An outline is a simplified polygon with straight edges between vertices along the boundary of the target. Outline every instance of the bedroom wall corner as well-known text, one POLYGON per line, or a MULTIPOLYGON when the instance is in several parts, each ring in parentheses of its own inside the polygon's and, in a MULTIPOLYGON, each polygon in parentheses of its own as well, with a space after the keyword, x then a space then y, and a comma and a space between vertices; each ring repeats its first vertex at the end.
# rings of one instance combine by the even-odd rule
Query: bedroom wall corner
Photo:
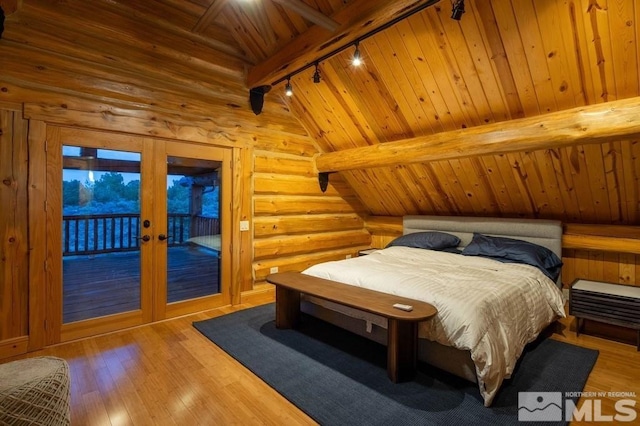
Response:
POLYGON ((391 241, 399 236, 403 234, 403 218, 396 216, 371 216, 366 218, 365 226, 368 231, 372 237, 371 248, 384 248, 391 241))

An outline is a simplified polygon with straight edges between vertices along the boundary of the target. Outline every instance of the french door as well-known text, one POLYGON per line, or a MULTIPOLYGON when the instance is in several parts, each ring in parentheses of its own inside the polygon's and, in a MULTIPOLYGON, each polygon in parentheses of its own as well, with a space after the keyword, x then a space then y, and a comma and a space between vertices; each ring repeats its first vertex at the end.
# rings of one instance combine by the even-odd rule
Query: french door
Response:
POLYGON ((133 326, 224 305, 230 303, 230 256, 229 243, 231 212, 231 154, 230 149, 94 131, 50 127, 47 132, 47 173, 48 245, 51 288, 47 321, 55 341, 65 341, 133 326))
POLYGON ((231 233, 231 149, 195 145, 171 141, 156 141, 154 148, 154 168, 155 184, 154 199, 159 201, 154 208, 154 218, 159 230, 155 237, 154 258, 158 267, 154 268, 154 321, 204 310, 230 303, 230 275, 231 265, 229 237, 231 233))

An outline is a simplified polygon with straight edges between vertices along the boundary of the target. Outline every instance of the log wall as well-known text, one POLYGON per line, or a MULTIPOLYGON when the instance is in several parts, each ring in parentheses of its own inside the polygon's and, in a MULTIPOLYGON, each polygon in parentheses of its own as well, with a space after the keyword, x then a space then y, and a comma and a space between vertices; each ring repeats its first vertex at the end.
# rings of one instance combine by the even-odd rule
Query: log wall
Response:
MULTIPOLYGON (((264 60, 291 37, 278 31, 256 45, 247 41, 266 28, 248 30, 252 18, 265 15, 257 5, 249 17, 236 6, 227 7, 218 21, 232 22, 231 29, 210 20, 210 27, 199 21, 206 8, 193 2, 145 1, 3 1, 7 18, 0 43, 0 128, 0 250, 0 356, 42 344, 27 340, 28 323, 43 323, 33 307, 47 301, 29 300, 29 286, 37 286, 46 275, 43 250, 24 242, 46 233, 43 207, 46 179, 42 169, 25 168, 27 159, 43 164, 41 147, 47 123, 233 147, 234 211, 238 219, 250 221, 250 231, 239 233, 233 245, 235 290, 232 302, 241 303, 244 294, 270 288, 263 283, 270 270, 300 270, 318 262, 354 256, 361 247, 382 247, 399 232, 396 219, 370 218, 365 229, 364 214, 399 217, 406 214, 426 214, 556 218, 564 222, 627 225, 597 233, 594 227, 568 226, 564 241, 565 285, 577 276, 638 285, 638 239, 633 232, 640 216, 640 147, 635 137, 603 143, 403 165, 332 174, 327 192, 320 192, 312 158, 317 154, 417 137, 638 96, 638 9, 632 0, 612 2, 545 0, 524 3, 513 0, 467 1, 468 12, 460 23, 450 20, 447 8, 434 7, 362 43, 367 65, 356 72, 348 64, 349 50, 321 64, 322 84, 311 83, 311 70, 294 78, 295 97, 283 102, 276 87, 265 99, 264 112, 257 117, 248 107, 245 73, 255 60, 264 60)), ((360 0, 347 7, 380 7, 389 2, 360 0)), ((337 13, 343 1, 324 1, 327 14, 337 13)), ((290 34, 302 34, 308 25, 298 19, 299 30, 290 34)), ((297 53, 299 49, 287 48, 281 52, 297 53)))
MULTIPOLYGON (((227 145, 242 148, 234 151, 234 209, 240 220, 249 220, 251 232, 238 234, 233 243, 233 253, 238 260, 233 275, 238 284, 233 290, 234 303, 241 303, 241 293, 253 290, 256 281, 258 290, 271 269, 277 266, 282 270, 301 269, 321 261, 345 258, 370 245, 370 234, 363 229, 362 206, 348 186, 338 178, 333 179, 326 193, 322 193, 313 169, 312 155, 317 152, 310 139, 286 134, 279 138, 268 133, 265 138, 259 135, 233 143, 226 141, 227 145)), ((32 134, 42 136, 32 144, 42 147, 45 121, 105 130, 115 130, 133 135, 147 134, 149 128, 140 120, 127 121, 125 117, 115 123, 96 111, 97 105, 71 98, 58 100, 69 105, 91 105, 80 111, 71 111, 54 103, 2 103, 0 111, 0 173, 2 177, 0 188, 1 249, 0 276, 0 358, 25 351, 28 343, 29 303, 41 307, 45 301, 29 301, 29 224, 34 227, 46 223, 44 206, 28 211, 29 195, 42 205, 43 175, 28 168, 28 120, 22 119, 22 108, 35 125, 32 134), (38 181, 38 192, 28 191, 27 181, 30 175, 38 181)), ((19 92, 44 98, 51 95, 21 88, 19 92)), ((41 262, 44 245, 33 250, 32 257, 41 262)), ((41 155, 41 150, 34 149, 32 155, 41 155)), ((34 263, 32 276, 39 270, 34 263)), ((47 334, 42 329, 37 335, 47 334)))
POLYGON ((253 272, 256 284, 261 285, 269 273, 276 268, 280 272, 291 270, 299 271, 319 262, 342 259, 357 255, 358 250, 369 247, 371 239, 370 235, 364 228, 363 207, 349 186, 337 176, 332 176, 326 192, 321 192, 311 157, 303 155, 294 155, 272 150, 268 151, 256 151, 253 182, 254 188, 253 204, 254 214, 253 244, 254 252, 253 272))
POLYGON ((45 136, 49 125, 108 131, 121 134, 216 145, 231 149, 234 180, 232 206, 234 220, 233 231, 232 303, 238 303, 255 288, 254 281, 263 282, 268 261, 285 269, 301 267, 311 261, 337 258, 356 253, 358 247, 369 247, 369 236, 359 215, 362 209, 345 183, 335 179, 326 195, 320 192, 311 159, 318 151, 312 139, 278 97, 267 96, 263 113, 257 117, 251 110, 243 80, 246 62, 237 46, 190 34, 161 20, 148 20, 142 15, 131 14, 126 5, 103 3, 99 19, 92 19, 96 12, 84 2, 71 0, 62 9, 52 2, 35 0, 24 3, 20 11, 8 17, 0 44, 0 129, 0 255, 0 359, 54 341, 45 327, 45 317, 50 301, 28 296, 47 282, 46 247, 41 243, 48 235, 45 201, 48 189, 44 155, 45 136), (242 219, 250 222, 250 232, 236 232, 242 219), (253 238, 260 261, 254 262, 253 238), (29 167, 29 159, 41 168, 29 167), (283 251, 276 245, 289 244, 283 251), (27 247, 31 237, 35 247, 27 247))
MULTIPOLYGON (((272 290, 263 280, 274 266, 282 270, 299 270, 318 262, 355 256, 358 250, 370 246, 370 234, 363 229, 362 206, 350 188, 339 177, 333 178, 326 193, 321 193, 311 157, 318 152, 309 138, 283 132, 279 137, 274 133, 239 134, 236 141, 207 136, 197 122, 183 122, 182 126, 165 126, 170 131, 161 134, 172 139, 219 144, 235 149, 233 161, 234 187, 233 209, 239 220, 249 220, 251 232, 238 232, 231 247, 235 258, 232 289, 233 303, 241 303, 243 293, 250 297, 253 293, 272 290)), ((41 156, 47 122, 89 129, 109 130, 132 135, 149 135, 149 129, 160 119, 172 119, 157 112, 146 111, 142 116, 153 114, 156 119, 147 121, 125 114, 115 120, 102 113, 110 105, 12 86, 11 101, 0 104, 0 173, 2 180, 0 187, 2 249, 0 267, 0 358, 25 352, 30 347, 38 348, 45 340, 46 330, 30 330, 35 342, 29 342, 29 320, 31 315, 34 324, 45 324, 40 312, 46 301, 29 299, 30 281, 45 282, 45 246, 38 245, 30 252, 28 245, 30 231, 34 235, 46 234, 46 214, 44 206, 45 174, 29 167, 28 156, 41 156), (25 103, 19 103, 20 97, 15 94, 25 95, 25 103), (28 178, 34 182, 33 188, 27 185, 28 178), (40 102, 28 102, 38 98, 40 102), (29 305, 39 308, 30 310, 29 305)), ((44 160, 40 159, 34 162, 42 166, 44 160)))

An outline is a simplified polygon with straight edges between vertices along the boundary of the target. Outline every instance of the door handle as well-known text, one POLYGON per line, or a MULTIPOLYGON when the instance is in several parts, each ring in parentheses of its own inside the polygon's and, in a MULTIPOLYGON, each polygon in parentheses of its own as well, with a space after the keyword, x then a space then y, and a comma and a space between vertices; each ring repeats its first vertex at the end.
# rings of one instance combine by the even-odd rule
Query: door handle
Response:
POLYGON ((169 239, 173 237, 169 236, 164 235, 166 234, 160 234, 159 233, 158 238, 160 241, 164 241, 169 239))
POLYGON ((143 235, 142 237, 138 237, 138 239, 142 240, 143 242, 147 242, 151 240, 151 237, 148 235, 143 235))

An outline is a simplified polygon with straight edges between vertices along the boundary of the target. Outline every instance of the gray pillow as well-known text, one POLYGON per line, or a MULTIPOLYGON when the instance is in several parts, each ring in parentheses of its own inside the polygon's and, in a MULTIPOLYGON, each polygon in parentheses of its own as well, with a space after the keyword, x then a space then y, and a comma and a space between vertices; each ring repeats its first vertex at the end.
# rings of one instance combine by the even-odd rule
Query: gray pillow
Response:
POLYGON ((407 234, 397 238, 390 242, 386 247, 401 246, 434 250, 440 250, 448 248, 457 247, 461 240, 456 236, 441 232, 430 231, 428 232, 420 232, 407 234))

